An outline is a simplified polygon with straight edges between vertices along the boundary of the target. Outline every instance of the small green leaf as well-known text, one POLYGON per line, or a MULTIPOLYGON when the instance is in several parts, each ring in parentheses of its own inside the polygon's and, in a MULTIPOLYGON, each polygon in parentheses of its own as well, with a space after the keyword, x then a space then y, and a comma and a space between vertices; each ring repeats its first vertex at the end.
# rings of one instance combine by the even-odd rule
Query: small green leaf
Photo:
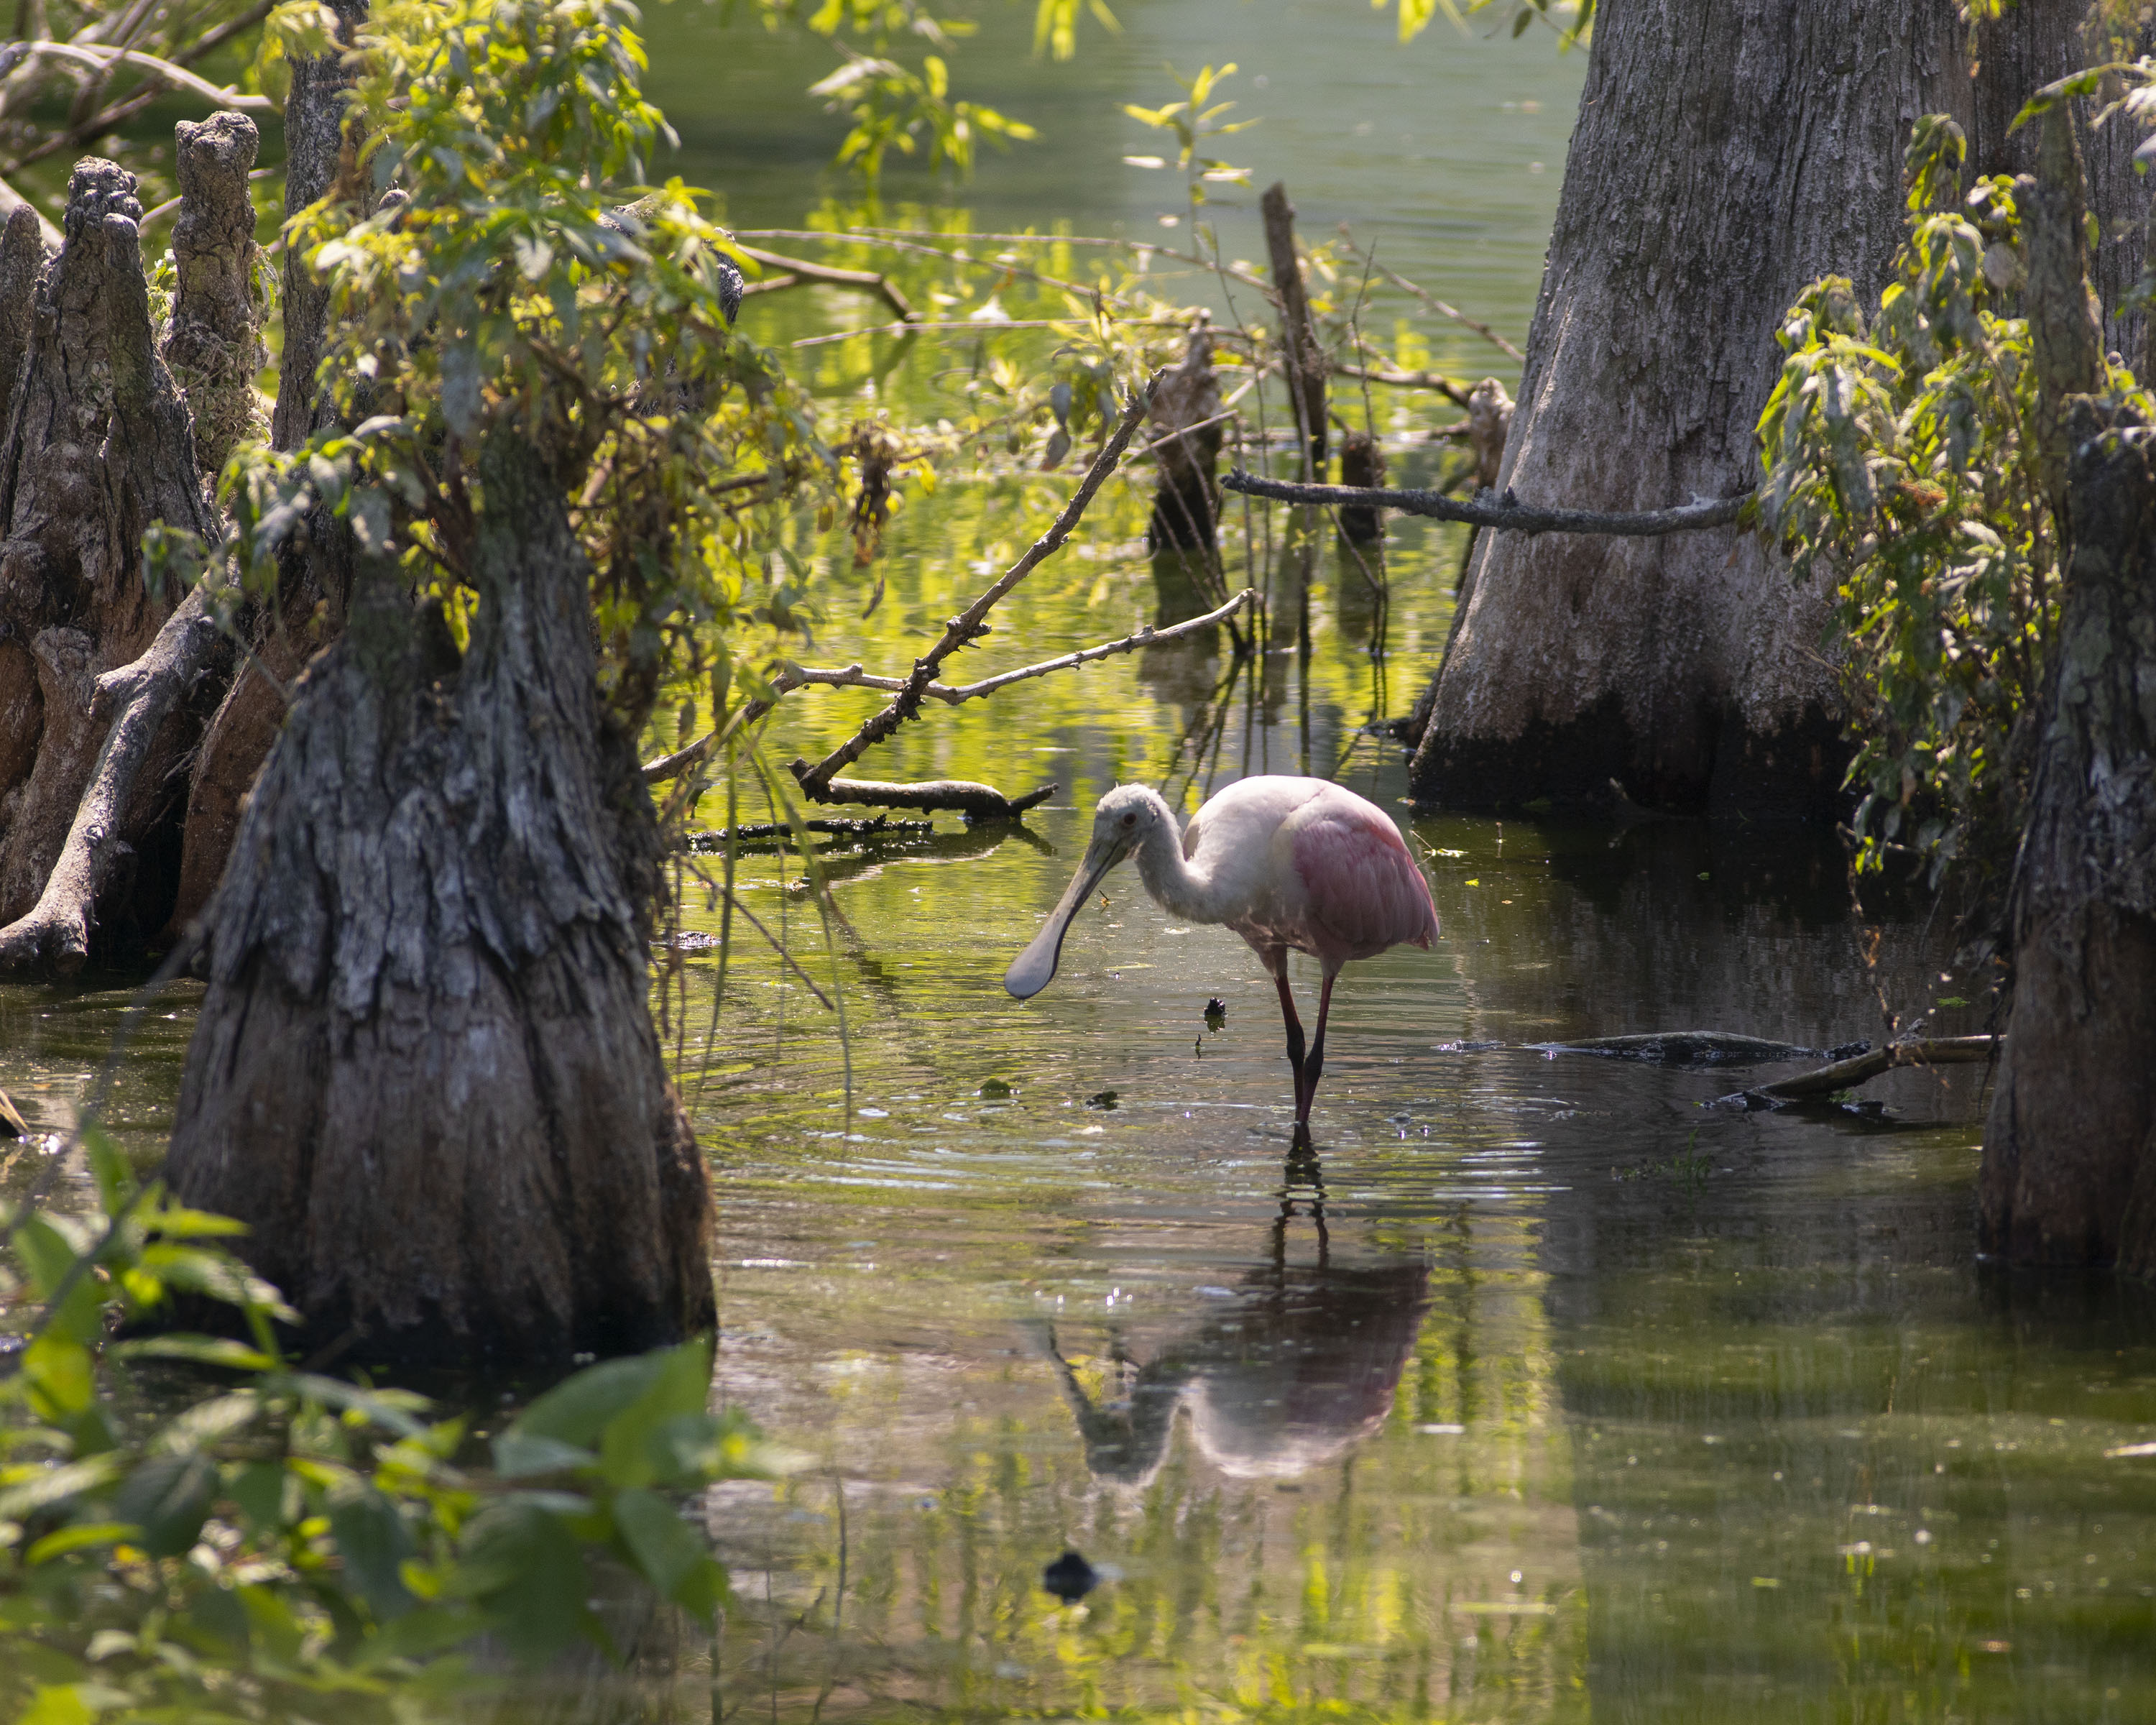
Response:
POLYGON ((133 1541, 154 1558, 182 1556, 195 1544, 210 1510, 219 1474, 213 1462, 198 1453, 155 1455, 138 1465, 112 1497, 112 1513, 141 1530, 133 1541))

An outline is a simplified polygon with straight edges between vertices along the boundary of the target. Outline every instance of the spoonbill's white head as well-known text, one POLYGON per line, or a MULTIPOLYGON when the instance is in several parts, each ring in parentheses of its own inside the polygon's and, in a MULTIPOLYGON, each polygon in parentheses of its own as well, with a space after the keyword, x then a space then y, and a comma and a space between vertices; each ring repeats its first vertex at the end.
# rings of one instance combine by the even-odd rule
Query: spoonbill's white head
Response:
POLYGON ((1055 973, 1062 942, 1070 922, 1109 870, 1138 848, 1150 833, 1171 819, 1168 809, 1160 798, 1143 787, 1132 785, 1115 788, 1098 803, 1090 843, 1072 882, 1034 938, 1011 964, 1004 980, 1007 991, 1016 999, 1028 999, 1045 988, 1055 973))

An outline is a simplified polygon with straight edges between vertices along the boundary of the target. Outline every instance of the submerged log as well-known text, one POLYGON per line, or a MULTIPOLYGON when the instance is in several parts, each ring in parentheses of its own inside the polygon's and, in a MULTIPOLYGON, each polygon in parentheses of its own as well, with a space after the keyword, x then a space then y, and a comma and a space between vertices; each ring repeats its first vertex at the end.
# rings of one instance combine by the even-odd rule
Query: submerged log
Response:
POLYGON ((883 808, 957 813, 973 819, 1013 819, 1046 800, 1059 787, 1052 783, 1016 798, 1009 797, 993 787, 977 782, 950 780, 909 783, 870 781, 837 778, 817 781, 807 761, 796 759, 791 768, 805 794, 817 803, 827 804, 855 803, 883 808))
POLYGON ((1547 1054, 1573 1053, 1665 1065, 1763 1064, 1809 1059, 1843 1062, 1868 1053, 1871 1045, 1861 1041, 1825 1050, 1741 1034, 1706 1029, 1625 1034, 1526 1045, 1547 1054))
POLYGON ((1988 1034, 1952 1038, 1912 1039, 1837 1060, 1821 1068, 1740 1092, 1743 1098, 1771 1103, 1831 1096, 1896 1069, 1922 1065, 1989 1063, 1999 1058, 2005 1042, 1988 1034))
POLYGON ((588 606, 590 569, 536 456, 500 436, 483 451, 472 572, 480 599, 461 663, 445 629, 422 628, 392 566, 362 564, 349 629, 306 673, 244 816, 230 867, 203 918, 209 983, 191 1047, 167 1166, 176 1194, 251 1224, 241 1250, 305 1315, 311 1337, 359 1333, 361 1357, 464 1363, 484 1357, 565 1364, 575 1353, 641 1350, 712 1325, 709 1184, 688 1123, 668 1082, 647 1004, 648 908, 659 886, 659 834, 629 735, 602 718, 588 606))

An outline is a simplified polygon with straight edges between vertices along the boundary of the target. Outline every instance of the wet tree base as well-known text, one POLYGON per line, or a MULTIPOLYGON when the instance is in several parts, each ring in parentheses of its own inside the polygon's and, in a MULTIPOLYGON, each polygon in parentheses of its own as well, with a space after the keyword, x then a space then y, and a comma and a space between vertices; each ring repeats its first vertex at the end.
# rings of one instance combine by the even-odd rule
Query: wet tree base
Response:
POLYGON ((1828 824, 1848 818, 1854 803, 1842 784, 1852 752, 1836 721, 1817 703, 1807 706, 1799 720, 1768 735, 1752 732, 1735 707, 1704 708, 1652 733, 1642 733, 1625 715, 1620 697, 1612 692, 1568 722, 1534 720, 1512 737, 1421 732, 1409 769, 1409 795, 1417 807, 1503 814, 1539 803, 1598 816, 1614 816, 1612 785, 1638 810, 1828 824))

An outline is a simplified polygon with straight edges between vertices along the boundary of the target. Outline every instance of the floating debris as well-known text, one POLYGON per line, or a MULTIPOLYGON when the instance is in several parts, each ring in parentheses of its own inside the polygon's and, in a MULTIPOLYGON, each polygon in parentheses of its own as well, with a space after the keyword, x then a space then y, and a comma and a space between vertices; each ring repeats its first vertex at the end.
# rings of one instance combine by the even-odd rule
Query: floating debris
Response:
POLYGON ((1091 1564, 1075 1550, 1067 1550, 1045 1567, 1042 1576, 1043 1589, 1059 1598, 1065 1605, 1075 1604, 1096 1586, 1101 1578, 1091 1564))

